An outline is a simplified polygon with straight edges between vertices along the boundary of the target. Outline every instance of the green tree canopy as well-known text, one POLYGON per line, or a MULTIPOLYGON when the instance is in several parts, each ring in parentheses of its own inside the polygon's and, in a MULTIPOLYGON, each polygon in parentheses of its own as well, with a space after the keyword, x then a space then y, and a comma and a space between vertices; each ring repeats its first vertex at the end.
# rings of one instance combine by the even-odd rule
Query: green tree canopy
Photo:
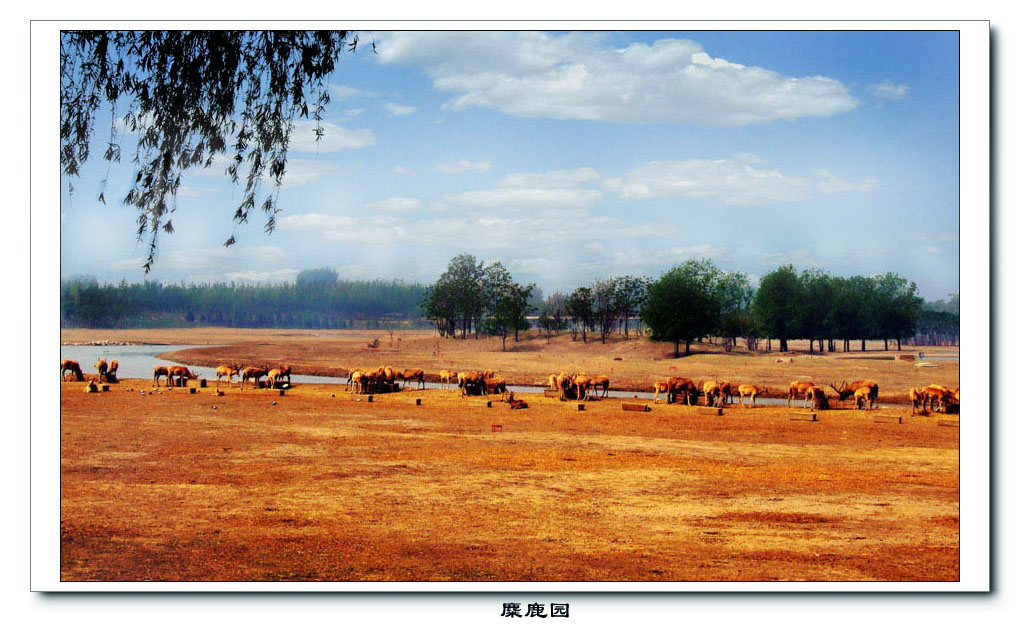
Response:
POLYGON ((763 276, 753 302, 752 309, 762 328, 765 336, 778 339, 780 343, 780 351, 788 351, 787 341, 797 335, 800 329, 801 291, 798 277, 792 265, 786 265, 763 276))
POLYGON ((689 354, 691 341, 712 331, 717 327, 720 311, 720 300, 716 286, 721 274, 711 262, 691 260, 673 268, 649 286, 641 318, 650 327, 652 340, 674 342, 674 356, 679 357, 679 342, 685 342, 685 355, 689 354))

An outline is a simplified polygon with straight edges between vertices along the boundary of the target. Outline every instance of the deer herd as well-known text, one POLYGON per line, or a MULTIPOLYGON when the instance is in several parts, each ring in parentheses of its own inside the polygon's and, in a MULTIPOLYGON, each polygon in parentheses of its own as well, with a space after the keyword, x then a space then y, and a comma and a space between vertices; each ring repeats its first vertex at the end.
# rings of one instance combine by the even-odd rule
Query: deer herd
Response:
MULTIPOLYGON (((745 397, 754 409, 757 397, 770 394, 766 387, 755 384, 736 384, 723 380, 707 380, 696 383, 689 378, 674 376, 653 383, 653 403, 659 403, 662 395, 666 404, 682 402, 689 406, 697 405, 704 397, 704 406, 719 407, 732 403, 735 395, 739 395, 739 404, 746 408, 745 397)), ((347 372, 346 389, 354 394, 394 392, 399 380, 406 388, 413 382, 420 390, 425 388, 425 372, 420 368, 399 371, 390 366, 382 366, 375 369, 350 368, 347 372)), ((242 391, 250 380, 253 389, 290 387, 292 368, 288 365, 265 366, 258 365, 224 364, 216 367, 216 390, 222 379, 231 384, 234 376, 239 377, 239 387, 242 391)), ((452 389, 455 382, 462 396, 493 394, 512 399, 505 379, 496 376, 494 370, 466 371, 440 370, 438 376, 441 389, 452 389)), ((548 375, 547 388, 558 393, 560 400, 584 400, 608 396, 610 381, 608 376, 561 372, 548 375)), ((937 384, 908 390, 913 414, 959 412, 959 388, 953 389, 937 384)), ((870 410, 877 405, 880 385, 872 379, 828 384, 841 403, 852 398, 854 408, 870 410)), ((786 392, 789 406, 800 400, 814 411, 830 409, 829 397, 822 386, 798 380, 790 383, 786 392)), ((154 366, 153 385, 158 388, 163 377, 165 387, 186 386, 188 381, 199 377, 185 366, 154 366)), ((95 393, 97 382, 117 382, 118 361, 99 358, 95 364, 96 376, 88 380, 87 390, 95 393)), ((86 380, 78 362, 71 360, 61 360, 61 379, 86 380)))

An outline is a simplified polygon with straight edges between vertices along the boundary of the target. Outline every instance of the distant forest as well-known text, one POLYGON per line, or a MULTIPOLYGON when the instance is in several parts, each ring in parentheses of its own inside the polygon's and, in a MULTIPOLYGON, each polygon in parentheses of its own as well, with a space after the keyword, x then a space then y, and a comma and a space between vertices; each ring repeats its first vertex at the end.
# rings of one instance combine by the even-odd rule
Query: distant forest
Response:
POLYGON ((627 277, 596 279, 591 285, 547 296, 535 284, 520 285, 499 261, 486 264, 465 253, 452 258, 446 271, 432 285, 412 284, 397 280, 354 281, 339 279, 335 270, 324 268, 302 271, 293 283, 271 284, 220 283, 210 284, 163 284, 158 282, 101 284, 89 278, 65 280, 61 285, 61 327, 114 328, 219 326, 224 327, 338 329, 362 328, 387 329, 434 327, 441 336, 494 335, 504 342, 536 326, 548 333, 568 330, 573 338, 587 342, 589 333, 605 341, 612 333, 629 337, 632 323, 655 340, 673 341, 678 355, 683 341, 686 354, 692 341, 715 337, 731 348, 740 339, 753 351, 761 339, 769 350, 774 338, 785 351, 787 339, 810 339, 822 351, 851 351, 850 340, 879 340, 904 341, 930 345, 959 344, 959 294, 929 303, 917 295, 915 284, 893 273, 843 278, 817 270, 798 271, 786 265, 764 275, 756 289, 741 272, 723 272, 707 261, 689 261, 663 274, 659 279, 627 277))
POLYGON ((421 318, 420 304, 426 287, 397 280, 354 281, 340 279, 332 269, 302 270, 294 283, 272 284, 219 283, 211 284, 164 284, 155 282, 102 284, 86 277, 61 282, 61 327, 116 328, 215 326, 223 327, 340 329, 347 328, 402 328, 428 326, 421 318))

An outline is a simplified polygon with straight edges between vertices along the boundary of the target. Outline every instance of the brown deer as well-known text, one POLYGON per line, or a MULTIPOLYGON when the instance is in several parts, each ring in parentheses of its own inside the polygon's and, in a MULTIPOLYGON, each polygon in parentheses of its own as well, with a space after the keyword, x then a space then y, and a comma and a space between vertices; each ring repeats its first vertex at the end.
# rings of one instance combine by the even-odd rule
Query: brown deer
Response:
POLYGON ((66 359, 61 361, 60 370, 61 368, 61 381, 65 381, 65 376, 69 373, 73 381, 84 381, 84 375, 79 364, 75 361, 66 359))
POLYGON ((159 377, 166 377, 166 386, 169 387, 171 386, 170 375, 170 367, 164 366, 155 366, 153 372, 153 376, 154 386, 157 387, 159 386, 159 377))
POLYGON ((807 398, 811 403, 811 410, 829 410, 829 402, 823 387, 813 386, 808 391, 807 398))
POLYGON ((711 380, 702 383, 700 389, 706 399, 705 405, 710 407, 717 402, 721 404, 721 390, 718 382, 711 380))
POLYGON ((482 394, 484 391, 484 379, 481 372, 476 371, 458 372, 458 385, 461 391, 461 396, 469 396, 473 394, 482 394))
POLYGON ((119 366, 119 362, 115 359, 110 362, 106 375, 108 382, 114 382, 118 382, 117 373, 119 366))
POLYGON ((803 381, 794 381, 790 383, 788 394, 788 406, 792 406, 792 401, 802 396, 806 397, 804 406, 807 407, 807 400, 806 396, 808 392, 815 385, 811 382, 803 381))
POLYGON ((735 385, 728 381, 720 381, 719 384, 724 403, 733 404, 733 393, 736 389, 735 385))
POLYGON ((879 386, 877 382, 870 380, 860 380, 847 384, 845 380, 840 387, 836 387, 833 383, 829 386, 838 393, 840 401, 844 401, 850 397, 855 395, 856 391, 861 388, 868 388, 870 392, 869 395, 869 410, 872 405, 877 403, 879 392, 879 386))
POLYGON ((250 366, 250 365, 242 368, 240 372, 241 383, 240 390, 244 390, 245 383, 251 378, 255 389, 263 388, 260 380, 268 374, 268 370, 262 367, 250 366))
POLYGON ((768 389, 764 387, 752 384, 741 384, 738 388, 741 406, 744 406, 743 400, 747 395, 750 399, 752 409, 755 405, 755 400, 757 396, 766 394, 768 393, 768 389))
POLYGON ((451 384, 456 378, 457 373, 455 371, 445 370, 440 370, 439 375, 439 381, 441 385, 441 388, 450 388, 451 384))
POLYGON ((677 396, 683 394, 686 405, 696 405, 701 391, 693 381, 687 378, 677 376, 673 376, 668 379, 669 388, 668 390, 667 403, 673 403, 677 400, 677 396))
POLYGON ((924 410, 926 402, 923 389, 919 388, 911 388, 908 393, 912 404, 912 415, 915 415, 919 409, 924 410))
POLYGON ((176 385, 183 387, 186 386, 189 379, 197 379, 198 375, 190 371, 187 367, 177 365, 170 367, 168 380, 169 379, 172 386, 176 381, 176 385))
POLYGON ((587 400, 589 395, 588 392, 591 386, 591 378, 582 373, 574 376, 573 381, 574 388, 576 392, 576 398, 580 400, 587 400))
POLYGON ((401 371, 401 376, 405 386, 408 386, 411 380, 415 380, 417 383, 420 389, 425 390, 425 375, 423 369, 418 368, 401 371))
POLYGON ((872 388, 865 386, 855 390, 853 394, 856 408, 863 410, 864 402, 867 401, 869 411, 871 408, 873 403, 872 388))
POLYGON ((239 365, 233 364, 235 365, 221 365, 216 368, 216 381, 219 382, 222 377, 225 377, 230 384, 233 376, 238 374, 240 369, 239 365))
POLYGON ((607 376, 596 376, 592 381, 592 386, 597 395, 601 390, 601 397, 608 397, 608 392, 610 384, 610 378, 607 376))
POLYGON ((98 376, 98 381, 101 383, 107 375, 108 371, 108 361, 104 358, 99 358, 94 366, 97 370, 98 376))

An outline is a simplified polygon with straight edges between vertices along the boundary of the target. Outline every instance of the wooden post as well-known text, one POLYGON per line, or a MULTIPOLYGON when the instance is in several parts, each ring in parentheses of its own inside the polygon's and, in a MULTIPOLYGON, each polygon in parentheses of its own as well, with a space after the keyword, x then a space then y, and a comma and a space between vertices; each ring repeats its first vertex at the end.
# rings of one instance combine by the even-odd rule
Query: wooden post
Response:
POLYGON ((371 394, 367 396, 367 401, 369 402, 373 402, 374 397, 371 394))
POLYGON ((544 389, 544 396, 548 398, 559 398, 559 391, 554 389, 544 389))
POLYGON ((101 387, 102 392, 109 392, 109 384, 102 384, 101 387))
POLYGON ((790 414, 790 420, 798 420, 816 422, 818 421, 817 414, 812 412, 813 413, 807 413, 805 412, 801 413, 795 412, 790 414))
POLYGON ((415 401, 415 405, 419 407, 422 403, 422 399, 421 398, 417 398, 415 401))
POLYGON ((626 403, 622 403, 622 410, 626 411, 645 412, 650 412, 651 408, 649 406, 642 404, 626 403))
POLYGON ((502 432, 502 428, 503 428, 501 424, 492 424, 491 427, 491 432, 502 432))
POLYGON ((200 380, 200 387, 202 388, 206 388, 207 386, 207 379, 204 379, 204 378, 200 380))
POLYGON ((584 411, 585 409, 585 404, 581 403, 578 403, 577 406, 577 410, 580 411, 584 411))
POLYGON ((697 411, 699 414, 715 416, 722 416, 724 410, 720 407, 697 407, 697 411))
POLYGON ((959 428, 959 422, 954 422, 950 420, 945 420, 941 419, 937 421, 937 425, 941 427, 959 428))
POLYGON ((189 394, 196 394, 197 392, 197 388, 193 387, 189 387, 189 391, 188 389, 189 394))
POLYGON ((873 422, 876 423, 892 423, 903 424, 902 417, 903 416, 884 415, 875 415, 873 422))
POLYGON ((486 403, 486 407, 488 408, 492 408, 492 401, 490 400, 489 399, 486 403))
POLYGON ((286 389, 280 388, 281 389, 277 389, 280 396, 282 396, 286 395, 286 389))

